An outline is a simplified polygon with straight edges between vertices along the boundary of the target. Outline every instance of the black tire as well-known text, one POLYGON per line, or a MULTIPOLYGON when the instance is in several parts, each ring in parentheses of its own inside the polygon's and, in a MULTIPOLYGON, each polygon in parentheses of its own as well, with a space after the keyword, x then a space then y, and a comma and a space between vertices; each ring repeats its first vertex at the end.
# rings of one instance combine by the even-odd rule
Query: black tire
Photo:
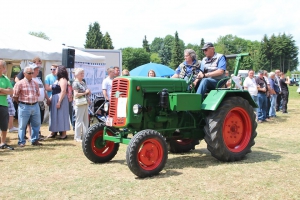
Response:
POLYGON ((130 170, 137 176, 141 178, 157 175, 164 167, 166 163, 168 156, 167 144, 164 137, 156 131, 152 130, 143 130, 134 135, 129 144, 127 148, 126 154, 126 158, 127 164, 130 170))
POLYGON ((191 139, 182 139, 178 140, 172 139, 170 141, 170 152, 175 153, 183 153, 188 152, 195 149, 195 145, 197 145, 199 144, 199 140, 191 139))
POLYGON ((212 156, 221 161, 231 162, 232 161, 238 161, 244 158, 246 154, 251 152, 251 147, 255 144, 254 139, 257 135, 256 129, 257 125, 256 118, 253 108, 247 101, 241 97, 229 97, 224 100, 216 111, 211 112, 206 118, 206 124, 204 128, 205 134, 205 140, 207 144, 207 149, 211 152, 212 156))
MULTIPOLYGON (((95 163, 102 163, 110 161, 117 153, 117 152, 119 148, 119 143, 115 143, 111 141, 106 141, 104 146, 103 143, 103 138, 104 126, 106 126, 102 123, 98 123, 93 125, 88 129, 88 130, 86 134, 84 134, 82 144, 82 148, 85 156, 91 161, 95 163)), ((116 131, 112 128, 111 127, 107 127, 107 134, 110 135, 114 135, 116 131)))

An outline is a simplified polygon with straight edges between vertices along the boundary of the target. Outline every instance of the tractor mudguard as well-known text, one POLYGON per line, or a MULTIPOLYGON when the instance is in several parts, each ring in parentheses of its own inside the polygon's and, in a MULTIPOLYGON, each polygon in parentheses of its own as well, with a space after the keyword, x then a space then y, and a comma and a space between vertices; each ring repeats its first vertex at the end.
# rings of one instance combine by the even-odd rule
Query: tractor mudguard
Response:
POLYGON ((225 97, 230 96, 239 96, 247 100, 252 107, 257 108, 257 105, 252 98, 248 91, 244 90, 211 90, 208 94, 206 98, 204 100, 201 106, 201 109, 204 110, 209 110, 213 111, 217 109, 225 97))

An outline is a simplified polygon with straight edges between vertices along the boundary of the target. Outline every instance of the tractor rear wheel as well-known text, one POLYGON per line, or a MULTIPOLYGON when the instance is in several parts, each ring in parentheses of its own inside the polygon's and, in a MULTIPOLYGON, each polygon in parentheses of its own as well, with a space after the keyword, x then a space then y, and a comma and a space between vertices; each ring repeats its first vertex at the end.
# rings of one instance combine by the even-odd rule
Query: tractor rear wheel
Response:
POLYGON ((255 144, 254 139, 257 135, 256 129, 257 125, 256 118, 254 111, 252 107, 248 102, 248 101, 241 97, 229 97, 224 100, 216 111, 210 113, 206 118, 206 124, 204 128, 205 134, 205 140, 207 144, 207 149, 211 152, 212 156, 216 158, 221 161, 236 161, 240 160, 244 158, 246 154, 251 152, 251 147, 255 144))
MULTIPOLYGON (((111 141, 107 141, 103 142, 103 138, 104 130, 105 125, 102 123, 99 123, 92 125, 84 135, 82 143, 82 148, 85 155, 89 160, 95 163, 102 163, 110 161, 117 153, 117 152, 119 148, 119 143, 115 143, 111 141)), ((115 132, 114 128, 108 127, 107 128, 107 134, 112 136, 115 132)))
POLYGON ((135 136, 131 139, 126 152, 126 159, 129 169, 137 176, 141 178, 157 175, 164 167, 166 163, 168 155, 167 144, 164 137, 156 131, 152 130, 143 130, 134 135, 135 136))

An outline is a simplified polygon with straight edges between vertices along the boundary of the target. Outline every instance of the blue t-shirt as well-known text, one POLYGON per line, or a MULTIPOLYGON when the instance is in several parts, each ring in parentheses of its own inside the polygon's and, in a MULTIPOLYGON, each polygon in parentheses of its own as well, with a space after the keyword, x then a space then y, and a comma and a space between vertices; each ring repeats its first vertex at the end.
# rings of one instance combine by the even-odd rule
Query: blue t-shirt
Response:
MULTIPOLYGON (((45 84, 48 84, 49 86, 53 84, 57 79, 57 76, 52 75, 54 74, 50 74, 46 76, 45 80, 45 84)), ((47 91, 48 98, 49 97, 52 95, 52 91, 47 91)))

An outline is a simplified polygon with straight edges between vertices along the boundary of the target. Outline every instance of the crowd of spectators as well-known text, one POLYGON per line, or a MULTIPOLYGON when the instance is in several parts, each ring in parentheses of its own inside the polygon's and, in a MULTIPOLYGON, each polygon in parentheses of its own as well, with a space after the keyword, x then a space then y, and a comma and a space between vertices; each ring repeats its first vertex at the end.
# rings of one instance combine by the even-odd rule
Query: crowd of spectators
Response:
POLYGON ((251 96, 258 106, 256 110, 257 116, 257 122, 260 123, 271 121, 276 117, 276 112, 282 111, 283 114, 287 114, 287 108, 288 98, 289 94, 288 85, 290 81, 289 77, 285 77, 285 74, 279 70, 275 70, 275 72, 268 73, 267 71, 263 70, 258 71, 258 75, 255 79, 253 70, 249 70, 248 75, 244 81, 243 84, 245 90, 248 90, 251 96))

